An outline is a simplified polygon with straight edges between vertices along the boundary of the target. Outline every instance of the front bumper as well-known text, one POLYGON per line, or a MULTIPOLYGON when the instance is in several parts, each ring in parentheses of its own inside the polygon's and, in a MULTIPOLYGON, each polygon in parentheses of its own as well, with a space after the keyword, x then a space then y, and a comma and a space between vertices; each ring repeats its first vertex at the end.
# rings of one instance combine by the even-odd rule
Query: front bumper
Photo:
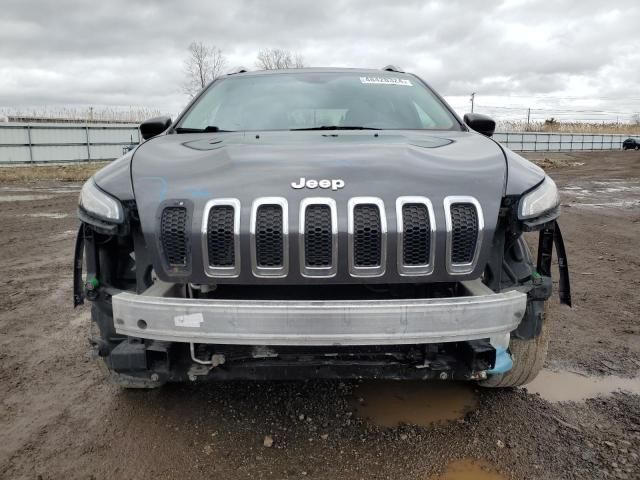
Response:
POLYGON ((159 283, 140 295, 124 292, 116 293, 112 299, 115 329, 117 333, 128 336, 163 341, 205 344, 238 345, 327 346, 422 344, 465 341, 485 338, 503 339, 518 326, 525 312, 527 295, 517 290, 496 294, 478 281, 461 282, 469 295, 461 297, 389 300, 300 301, 197 299, 177 298, 169 296, 174 285, 159 283))

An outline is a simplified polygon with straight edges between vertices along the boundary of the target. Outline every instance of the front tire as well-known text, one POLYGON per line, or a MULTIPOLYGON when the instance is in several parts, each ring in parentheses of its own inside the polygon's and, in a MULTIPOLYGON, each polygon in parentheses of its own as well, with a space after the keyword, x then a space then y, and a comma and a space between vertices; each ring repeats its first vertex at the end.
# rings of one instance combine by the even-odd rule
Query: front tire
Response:
POLYGON ((547 318, 547 308, 545 304, 545 311, 540 333, 537 337, 527 340, 523 340, 515 338, 511 338, 509 349, 512 355, 513 365, 512 369, 504 374, 494 375, 479 383, 480 386, 488 388, 500 388, 521 386, 531 382, 538 374, 544 365, 547 354, 550 334, 549 320, 547 318))

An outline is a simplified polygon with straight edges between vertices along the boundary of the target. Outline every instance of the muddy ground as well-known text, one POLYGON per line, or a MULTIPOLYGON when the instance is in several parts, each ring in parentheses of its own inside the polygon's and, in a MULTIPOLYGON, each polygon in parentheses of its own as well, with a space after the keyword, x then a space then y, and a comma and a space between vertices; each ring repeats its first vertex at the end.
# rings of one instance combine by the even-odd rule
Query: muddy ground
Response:
POLYGON ((566 479, 640 478, 640 397, 636 378, 640 369, 640 154, 634 152, 536 156, 562 189, 564 209, 561 225, 566 239, 572 277, 574 308, 561 307, 554 296, 551 307, 554 334, 544 378, 531 388, 544 396, 522 390, 482 391, 471 385, 403 385, 383 383, 356 384, 347 382, 261 383, 246 382, 200 385, 171 385, 156 391, 122 391, 108 383, 95 363, 87 356, 88 308, 71 309, 71 262, 76 222, 75 209, 79 184, 47 180, 34 182, 27 176, 6 173, 0 187, 0 364, 0 479, 132 478, 309 478, 398 479, 463 478, 566 479), (618 386, 637 393, 610 393, 618 386), (473 469, 492 469, 481 477, 473 469))

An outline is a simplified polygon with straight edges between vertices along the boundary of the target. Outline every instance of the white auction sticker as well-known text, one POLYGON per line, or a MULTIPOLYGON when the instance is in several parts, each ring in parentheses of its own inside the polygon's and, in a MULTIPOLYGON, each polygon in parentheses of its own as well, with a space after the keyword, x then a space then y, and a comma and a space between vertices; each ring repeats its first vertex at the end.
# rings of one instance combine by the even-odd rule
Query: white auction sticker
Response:
POLYGON ((202 313, 193 313, 195 314, 179 315, 174 317, 174 323, 176 327, 200 328, 198 327, 203 323, 204 319, 202 313))
POLYGON ((361 83, 366 84, 385 84, 390 85, 409 86, 413 86, 409 79, 403 79, 395 77, 380 77, 364 76, 360 78, 361 83))

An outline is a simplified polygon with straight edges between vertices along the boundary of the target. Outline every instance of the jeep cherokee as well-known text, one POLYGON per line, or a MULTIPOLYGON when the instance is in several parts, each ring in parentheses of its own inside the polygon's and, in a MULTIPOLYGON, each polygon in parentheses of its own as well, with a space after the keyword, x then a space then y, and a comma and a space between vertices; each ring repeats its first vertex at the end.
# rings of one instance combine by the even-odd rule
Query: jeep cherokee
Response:
POLYGON ((250 72, 241 70, 216 79, 193 100, 175 122, 165 117, 152 118, 139 126, 144 142, 94 175, 82 188, 79 203, 80 229, 76 244, 74 272, 74 305, 92 300, 91 351, 105 364, 115 382, 125 387, 156 387, 168 382, 213 379, 368 378, 473 380, 490 387, 523 385, 534 378, 544 363, 550 333, 544 305, 552 293, 551 262, 554 244, 558 254, 560 302, 570 304, 569 278, 563 242, 557 222, 560 198, 554 182, 539 168, 491 139, 496 123, 486 116, 468 113, 462 121, 445 101, 417 76, 390 66, 382 70, 342 69, 304 69, 250 72), (522 233, 538 231, 537 259, 533 259, 522 233))

